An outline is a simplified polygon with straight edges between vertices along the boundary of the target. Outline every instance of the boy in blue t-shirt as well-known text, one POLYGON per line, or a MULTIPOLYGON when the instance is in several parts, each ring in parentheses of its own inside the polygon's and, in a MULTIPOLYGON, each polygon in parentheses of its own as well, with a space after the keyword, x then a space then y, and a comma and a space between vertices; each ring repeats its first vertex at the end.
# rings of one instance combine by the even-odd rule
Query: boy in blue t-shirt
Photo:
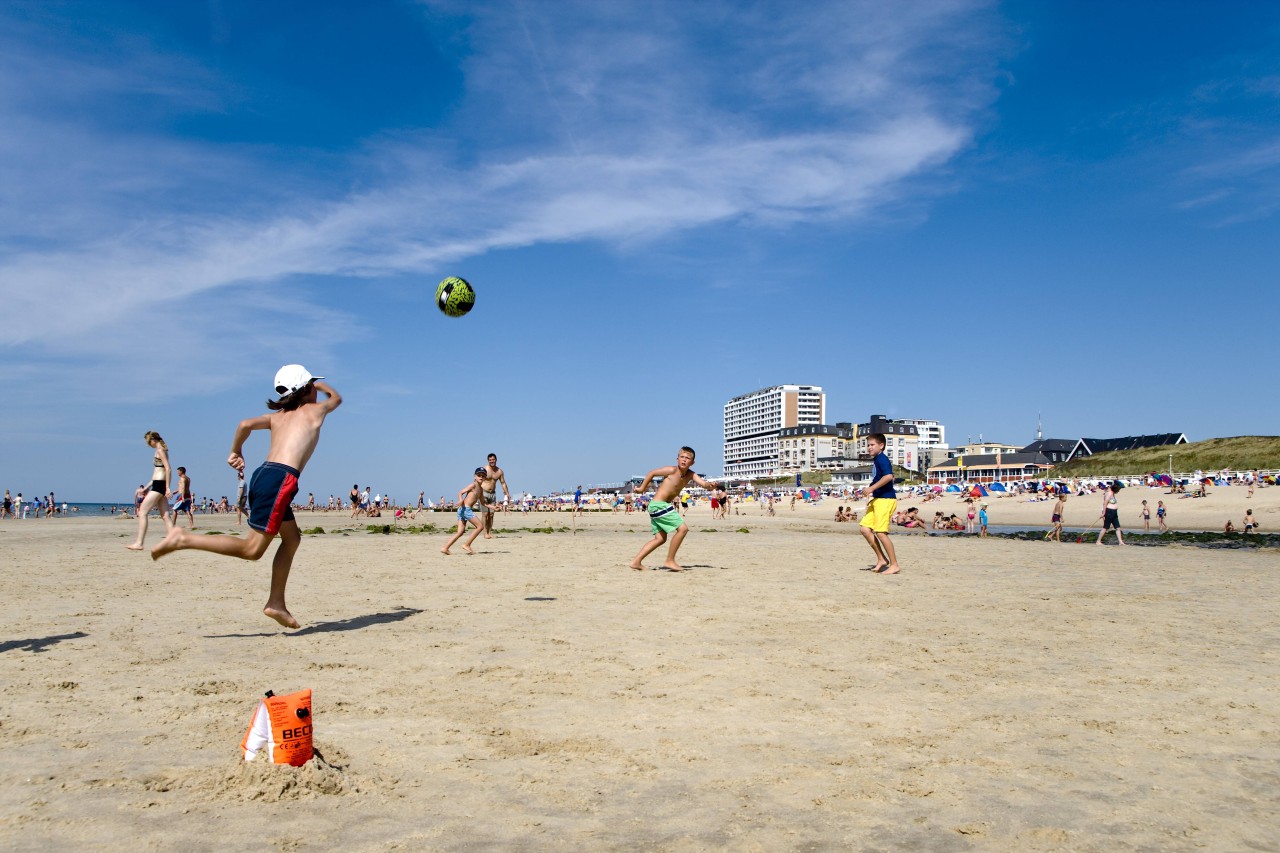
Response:
POLYGON ((889 536, 889 527, 897 502, 891 463, 884 451, 886 444, 885 436, 879 432, 868 435, 868 449, 873 457, 872 483, 858 493, 869 496, 866 511, 860 525, 860 529, 876 556, 876 564, 869 569, 878 573, 895 574, 901 571, 889 536))
POLYGON ((987 504, 983 503, 980 508, 978 517, 980 528, 980 537, 988 537, 988 523, 987 504))

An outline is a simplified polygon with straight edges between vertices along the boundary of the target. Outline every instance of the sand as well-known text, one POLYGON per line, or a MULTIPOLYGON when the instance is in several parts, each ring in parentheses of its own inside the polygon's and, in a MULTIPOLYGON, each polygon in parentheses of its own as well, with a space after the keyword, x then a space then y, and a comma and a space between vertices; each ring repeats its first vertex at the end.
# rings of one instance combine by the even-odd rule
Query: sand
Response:
MULTIPOLYGON (((324 849, 994 850, 1273 849, 1280 820, 1280 559, 1275 551, 1113 547, 897 535, 902 576, 873 576, 856 526, 830 523, 831 501, 771 519, 754 514, 717 522, 695 509, 682 555, 687 574, 625 569, 648 534, 643 516, 588 516, 574 532, 534 533, 527 527, 571 526, 568 515, 506 515, 475 557, 439 555, 444 534, 371 535, 339 514, 301 518, 330 532, 304 538, 288 597, 304 629, 287 633, 261 615, 270 567, 188 551, 157 561, 125 549, 134 524, 100 518, 0 523, 1 578, 0 847, 13 850, 324 849), (318 760, 298 770, 240 761, 239 744, 261 692, 312 688, 318 760)), ((1280 488, 1254 498, 1272 507, 1280 488)), ((228 532, 224 518, 197 521, 228 532)))

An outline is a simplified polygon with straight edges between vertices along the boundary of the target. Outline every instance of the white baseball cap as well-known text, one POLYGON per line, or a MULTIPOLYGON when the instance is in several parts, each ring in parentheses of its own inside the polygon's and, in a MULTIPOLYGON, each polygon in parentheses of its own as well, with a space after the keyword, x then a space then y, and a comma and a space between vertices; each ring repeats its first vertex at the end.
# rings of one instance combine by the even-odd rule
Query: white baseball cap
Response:
POLYGON ((281 367, 277 372, 274 385, 275 391, 281 400, 286 398, 303 388, 313 381, 325 378, 321 376, 313 376, 301 364, 289 364, 281 367))

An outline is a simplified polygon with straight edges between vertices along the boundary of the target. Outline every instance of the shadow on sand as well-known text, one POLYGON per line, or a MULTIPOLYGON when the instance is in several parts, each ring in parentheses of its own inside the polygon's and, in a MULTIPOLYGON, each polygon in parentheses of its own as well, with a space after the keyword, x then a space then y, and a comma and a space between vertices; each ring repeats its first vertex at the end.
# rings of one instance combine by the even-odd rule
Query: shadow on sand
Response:
POLYGON ((69 634, 53 635, 48 637, 0 642, 0 653, 7 652, 12 650, 23 649, 36 653, 47 651, 48 647, 66 640, 88 637, 88 633, 77 631, 69 634))
MULTIPOLYGON (((317 623, 285 634, 285 636, 294 637, 320 633, 341 632, 357 630, 375 625, 395 623, 424 612, 420 609, 401 607, 391 611, 369 614, 348 619, 317 623)), ((281 632, 259 632, 261 633, 242 634, 205 635, 207 639, 246 638, 279 636, 281 632)))

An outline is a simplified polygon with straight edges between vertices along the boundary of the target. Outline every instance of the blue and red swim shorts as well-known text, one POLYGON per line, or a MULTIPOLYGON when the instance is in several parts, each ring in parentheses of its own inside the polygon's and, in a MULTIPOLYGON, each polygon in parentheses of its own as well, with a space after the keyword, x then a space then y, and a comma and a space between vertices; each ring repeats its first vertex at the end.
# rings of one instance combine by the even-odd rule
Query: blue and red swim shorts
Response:
POLYGON ((283 521, 294 521, 291 503, 299 490, 298 471, 290 466, 268 461, 263 463, 252 475, 249 486, 249 498, 250 510, 248 523, 250 527, 269 536, 277 535, 283 521))

